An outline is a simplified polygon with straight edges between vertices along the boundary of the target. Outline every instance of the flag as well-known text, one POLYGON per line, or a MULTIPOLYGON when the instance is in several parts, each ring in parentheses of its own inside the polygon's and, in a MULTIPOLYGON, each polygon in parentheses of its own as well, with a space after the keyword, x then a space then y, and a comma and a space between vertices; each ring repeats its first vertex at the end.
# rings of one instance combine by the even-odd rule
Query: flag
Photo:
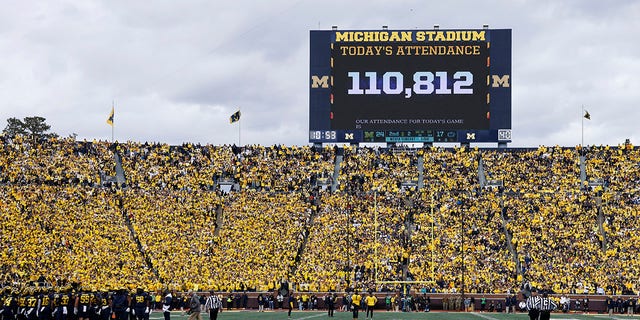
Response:
POLYGON ((238 110, 230 116, 230 123, 232 123, 236 122, 240 120, 241 112, 238 110))
POLYGON ((590 119, 590 115, 588 111, 586 110, 584 110, 585 114, 584 112, 584 118, 588 119, 589 121, 590 119))
POLYGON ((114 108, 112 105, 112 109, 108 118, 106 121, 109 125, 113 126, 114 120, 114 108))

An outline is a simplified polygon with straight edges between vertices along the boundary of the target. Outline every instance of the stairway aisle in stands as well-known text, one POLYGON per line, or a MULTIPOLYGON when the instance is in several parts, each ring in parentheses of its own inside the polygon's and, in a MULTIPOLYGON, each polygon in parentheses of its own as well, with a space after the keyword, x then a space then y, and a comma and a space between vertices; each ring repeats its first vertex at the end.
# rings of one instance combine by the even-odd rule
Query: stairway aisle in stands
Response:
MULTIPOLYGON (((131 239, 136 243, 138 251, 144 259, 148 267, 158 279, 162 282, 164 281, 159 275, 157 268, 155 268, 149 256, 143 247, 135 231, 130 218, 128 214, 124 211, 124 204, 125 198, 121 195, 118 200, 119 208, 125 221, 125 223, 130 233, 131 239)), ((122 164, 121 158, 117 150, 114 154, 114 159, 116 163, 116 180, 119 186, 126 186, 126 179, 122 164)))

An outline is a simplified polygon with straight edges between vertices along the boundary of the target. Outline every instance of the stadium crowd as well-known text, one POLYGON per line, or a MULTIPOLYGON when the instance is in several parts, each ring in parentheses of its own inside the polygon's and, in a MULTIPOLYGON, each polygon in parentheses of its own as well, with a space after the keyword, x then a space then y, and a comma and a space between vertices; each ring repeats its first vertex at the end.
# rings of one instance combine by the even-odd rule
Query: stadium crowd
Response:
POLYGON ((580 148, 540 147, 535 149, 489 150, 470 148, 398 150, 360 147, 226 146, 185 144, 178 146, 132 142, 120 143, 76 141, 71 138, 39 141, 2 137, 0 144, 1 241, 0 264, 6 285, 33 281, 41 277, 53 284, 78 282, 93 288, 143 287, 153 289, 237 291, 277 289, 283 281, 293 282, 296 290, 396 289, 392 284, 376 285, 376 281, 421 280, 415 288, 426 292, 514 293, 524 281, 562 293, 637 293, 639 275, 637 218, 640 173, 638 149, 604 147, 580 148), (126 181, 124 185, 104 184, 105 177, 116 175, 115 153, 119 154, 126 181), (488 179, 503 181, 502 187, 479 187, 480 159, 488 179), (580 154, 585 154, 587 178, 599 183, 580 185, 580 154), (339 155, 342 159, 336 180, 333 173, 339 155), (224 181, 232 185, 223 191, 224 181), (421 178, 425 187, 416 187, 421 178))

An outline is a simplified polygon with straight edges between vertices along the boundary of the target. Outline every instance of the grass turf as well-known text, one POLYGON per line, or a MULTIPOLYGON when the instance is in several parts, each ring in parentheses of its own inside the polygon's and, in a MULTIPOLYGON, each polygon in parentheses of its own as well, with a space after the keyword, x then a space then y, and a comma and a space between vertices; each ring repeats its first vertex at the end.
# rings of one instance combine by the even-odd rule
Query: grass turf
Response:
MULTIPOLYGON (((487 313, 434 312, 425 313, 423 312, 414 312, 410 313, 377 311, 374 316, 374 320, 404 320, 423 319, 446 320, 472 319, 479 320, 502 320, 506 319, 527 320, 529 319, 526 313, 509 314, 487 313)), ((287 311, 267 311, 259 313, 255 310, 247 311, 225 311, 218 314, 218 320, 287 320, 287 311)), ((588 320, 611 319, 615 320, 628 319, 640 319, 637 315, 630 317, 626 315, 615 315, 611 317, 604 314, 590 314, 586 315, 574 313, 567 314, 559 313, 553 313, 550 319, 579 320, 588 320)), ((352 319, 352 314, 349 312, 336 312, 334 318, 329 318, 325 312, 317 311, 301 311, 293 310, 291 320, 321 319, 342 320, 352 319)), ((183 315, 179 312, 172 312, 171 316, 171 320, 188 320, 188 315, 183 315)), ((150 320, 163 320, 162 312, 151 313, 150 320)), ((366 320, 365 313, 361 312, 358 319, 366 320)), ((202 313, 202 320, 209 320, 208 314, 202 313)))

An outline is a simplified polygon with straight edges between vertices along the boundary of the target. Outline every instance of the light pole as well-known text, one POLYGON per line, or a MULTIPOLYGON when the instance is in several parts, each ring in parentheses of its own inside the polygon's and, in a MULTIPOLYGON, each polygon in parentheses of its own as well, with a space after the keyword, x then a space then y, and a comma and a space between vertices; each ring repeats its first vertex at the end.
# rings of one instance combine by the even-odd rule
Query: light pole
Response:
POLYGON ((461 222, 461 256, 462 260, 461 263, 462 268, 461 273, 461 280, 462 282, 461 287, 461 291, 462 297, 464 300, 465 288, 465 253, 464 244, 465 240, 464 233, 465 235, 464 227, 465 209, 464 207, 466 203, 467 202, 463 200, 461 204, 460 216, 461 222))
POLYGON ((376 285, 378 282, 378 253, 377 255, 378 249, 378 215, 377 202, 378 188, 373 188, 374 194, 374 278, 376 285))
POLYGON ((435 284, 434 252, 435 248, 434 239, 434 230, 435 222, 434 209, 435 205, 434 200, 434 195, 432 190, 431 195, 430 213, 431 215, 431 279, 435 284))
POLYGON ((352 285, 351 272, 351 259, 352 237, 352 233, 351 229, 352 227, 350 211, 351 211, 351 207, 349 205, 345 211, 346 221, 347 232, 346 236, 346 261, 347 265, 344 271, 347 272, 345 279, 348 285, 350 286, 352 285))
POLYGON ((467 206, 469 205, 468 202, 472 200, 472 192, 464 189, 462 194, 466 196, 463 200, 461 204, 460 214, 461 222, 461 256, 462 260, 461 264, 462 268, 461 277, 462 284, 461 289, 462 298, 464 299, 466 284, 465 279, 466 269, 465 262, 465 258, 466 254, 464 245, 465 239, 465 228, 464 228, 467 206))

